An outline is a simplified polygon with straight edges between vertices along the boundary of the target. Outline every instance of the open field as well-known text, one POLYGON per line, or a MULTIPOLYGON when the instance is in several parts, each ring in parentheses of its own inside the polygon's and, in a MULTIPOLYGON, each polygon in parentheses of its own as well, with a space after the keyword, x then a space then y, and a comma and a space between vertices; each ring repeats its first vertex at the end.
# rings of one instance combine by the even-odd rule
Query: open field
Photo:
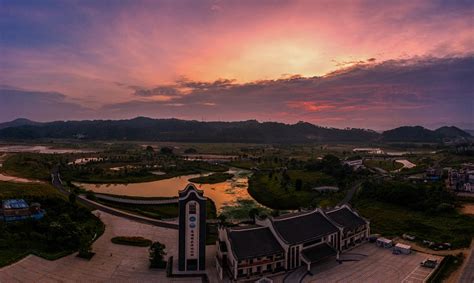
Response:
POLYGON ((404 165, 400 163, 395 161, 396 160, 365 160, 364 163, 364 165, 370 168, 380 168, 388 172, 397 170, 402 168, 403 166, 404 165))
POLYGON ((474 235, 474 219, 469 216, 459 214, 455 212, 446 213, 442 213, 434 215, 409 209, 399 206, 373 200, 357 200, 354 207, 365 217, 370 219, 372 232, 381 234, 388 237, 398 237, 405 233, 416 236, 419 239, 423 239, 438 242, 449 242, 453 244, 453 248, 464 247, 468 247, 474 235))
POLYGON ((0 199, 17 198, 23 198, 27 199, 36 198, 46 198, 55 197, 64 198, 52 185, 44 183, 24 183, 2 182, 0 180, 0 199))
POLYGON ((335 181, 332 177, 320 172, 312 172, 300 170, 288 170, 286 180, 283 174, 277 172, 273 173, 257 173, 253 175, 249 181, 249 194, 260 203, 270 208, 279 209, 297 209, 300 207, 304 207, 335 204, 344 197, 345 192, 329 193, 319 193, 312 190, 314 187, 326 185, 334 185, 335 181), (300 185, 297 185, 297 180, 300 180, 300 185), (324 200, 324 203, 319 203, 324 200))

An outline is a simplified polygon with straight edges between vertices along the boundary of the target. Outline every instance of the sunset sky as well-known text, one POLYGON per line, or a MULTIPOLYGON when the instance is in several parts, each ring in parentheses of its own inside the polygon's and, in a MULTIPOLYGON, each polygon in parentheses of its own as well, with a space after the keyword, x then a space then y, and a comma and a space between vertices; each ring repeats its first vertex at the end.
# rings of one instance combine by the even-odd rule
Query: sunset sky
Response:
POLYGON ((474 1, 332 1, 249 1, 195 1, 100 1, 13 1, 0 0, 0 122, 22 117, 40 121, 79 119, 116 119, 140 116, 205 120, 248 120, 294 122, 301 120, 324 126, 372 128, 378 130, 404 125, 421 125, 432 128, 442 125, 453 125, 474 130, 474 1))

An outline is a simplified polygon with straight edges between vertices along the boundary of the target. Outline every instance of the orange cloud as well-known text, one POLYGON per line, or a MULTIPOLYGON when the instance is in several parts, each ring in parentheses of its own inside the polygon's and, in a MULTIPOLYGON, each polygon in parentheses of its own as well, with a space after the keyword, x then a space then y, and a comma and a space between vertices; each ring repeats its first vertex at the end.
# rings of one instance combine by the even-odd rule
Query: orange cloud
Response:
POLYGON ((334 108, 334 106, 329 104, 318 103, 311 101, 289 101, 291 102, 287 102, 287 105, 292 108, 297 108, 310 112, 317 112, 323 110, 334 108))

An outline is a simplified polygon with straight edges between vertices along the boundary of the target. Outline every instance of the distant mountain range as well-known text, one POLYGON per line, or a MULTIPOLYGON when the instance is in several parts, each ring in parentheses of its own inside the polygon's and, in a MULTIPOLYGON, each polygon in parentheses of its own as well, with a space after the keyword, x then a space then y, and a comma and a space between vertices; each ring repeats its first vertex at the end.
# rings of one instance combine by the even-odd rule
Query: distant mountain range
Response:
POLYGON ((419 126, 405 126, 379 133, 372 130, 347 128, 341 129, 321 127, 305 122, 299 122, 295 124, 287 124, 275 122, 260 122, 253 120, 234 122, 204 122, 173 119, 154 119, 143 117, 138 117, 130 120, 105 120, 61 121, 43 123, 31 121, 27 119, 18 119, 5 123, 0 123, 0 139, 36 139, 47 138, 70 139, 103 140, 132 140, 155 141, 196 142, 276 143, 336 142, 426 142, 433 143, 456 140, 467 140, 473 138, 470 134, 456 127, 442 127, 433 131, 419 126))
POLYGON ((3 123, 0 123, 0 130, 6 128, 11 127, 15 127, 29 125, 39 125, 42 123, 38 122, 32 121, 28 119, 24 118, 19 118, 12 121, 3 123))

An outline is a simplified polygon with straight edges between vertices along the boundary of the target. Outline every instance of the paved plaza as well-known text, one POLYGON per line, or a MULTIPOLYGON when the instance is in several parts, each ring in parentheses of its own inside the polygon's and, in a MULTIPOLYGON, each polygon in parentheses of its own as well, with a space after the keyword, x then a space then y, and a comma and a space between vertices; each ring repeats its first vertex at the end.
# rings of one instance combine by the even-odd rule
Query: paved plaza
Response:
POLYGON ((78 258, 74 254, 54 261, 50 261, 31 255, 12 265, 0 269, 0 282, 119 282, 200 282, 200 280, 183 278, 166 278, 165 270, 153 270, 148 268, 148 248, 119 245, 111 243, 110 238, 117 236, 140 236, 157 241, 165 244, 167 253, 177 259, 177 242, 178 230, 163 228, 140 223, 101 212, 95 212, 106 225, 105 233, 93 244, 93 251, 97 254, 89 261, 78 258))
POLYGON ((436 259, 440 261, 443 257, 430 255, 418 252, 413 252, 409 255, 393 255, 391 250, 377 247, 374 243, 366 243, 344 254, 340 259, 347 259, 353 261, 344 261, 341 265, 333 261, 324 264, 316 265, 312 270, 313 276, 307 275, 302 282, 349 282, 353 283, 358 282, 386 282, 421 283, 435 270, 427 268, 420 267, 419 263, 428 257, 436 259))

